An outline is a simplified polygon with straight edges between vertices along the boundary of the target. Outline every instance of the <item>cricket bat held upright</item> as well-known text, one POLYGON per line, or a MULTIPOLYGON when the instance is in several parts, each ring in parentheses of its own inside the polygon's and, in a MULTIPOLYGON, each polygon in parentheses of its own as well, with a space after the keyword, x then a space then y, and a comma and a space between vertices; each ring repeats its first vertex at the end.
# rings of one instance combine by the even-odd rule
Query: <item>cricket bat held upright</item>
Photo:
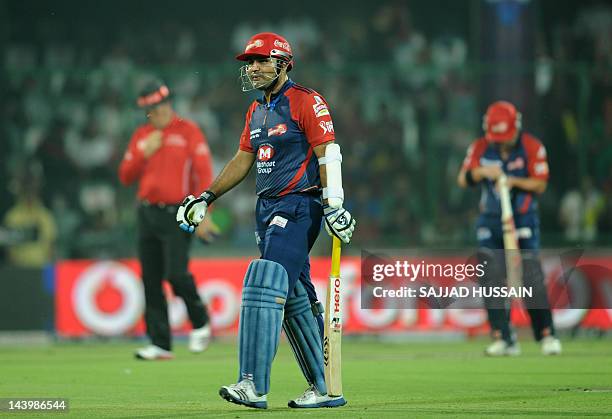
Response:
POLYGON ((341 345, 342 329, 341 306, 341 287, 340 268, 341 240, 334 236, 333 240, 331 270, 328 283, 325 309, 323 353, 325 378, 328 395, 333 396, 338 396, 342 395, 341 359, 341 345))
POLYGON ((502 225, 507 278, 507 286, 515 288, 522 286, 522 264, 517 233, 514 220, 512 207, 506 175, 503 175, 498 179, 501 208, 501 217, 502 225))

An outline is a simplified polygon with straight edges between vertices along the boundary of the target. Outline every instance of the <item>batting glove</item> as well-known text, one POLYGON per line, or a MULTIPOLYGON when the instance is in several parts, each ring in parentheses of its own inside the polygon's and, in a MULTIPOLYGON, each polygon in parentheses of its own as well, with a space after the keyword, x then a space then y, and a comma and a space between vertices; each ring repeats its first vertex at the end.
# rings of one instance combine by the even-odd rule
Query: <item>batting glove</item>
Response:
POLYGON ((192 195, 187 196, 177 210, 176 219, 181 229, 189 233, 193 233, 198 225, 202 222, 206 214, 209 204, 216 198, 212 192, 206 191, 196 198, 192 195))
POLYGON ((352 216, 345 208, 332 208, 326 205, 324 206, 325 228, 330 236, 336 236, 345 243, 349 243, 351 239, 356 223, 355 219, 352 216))

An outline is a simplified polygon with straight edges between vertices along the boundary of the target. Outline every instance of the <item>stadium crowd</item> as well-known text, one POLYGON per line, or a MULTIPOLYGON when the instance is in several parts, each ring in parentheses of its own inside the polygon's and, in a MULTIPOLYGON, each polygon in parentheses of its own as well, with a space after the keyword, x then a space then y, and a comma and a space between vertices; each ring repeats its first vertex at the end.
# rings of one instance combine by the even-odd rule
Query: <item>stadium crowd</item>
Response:
MULTIPOLYGON (((55 242, 53 257, 123 257, 134 253, 129 235, 134 234, 134 192, 119 187, 116 170, 131 131, 145 118, 135 105, 135 95, 150 74, 161 76, 175 93, 175 108, 180 115, 197 121, 207 134, 217 173, 236 150, 249 98, 240 93, 233 53, 240 50, 247 35, 265 29, 284 34, 293 44, 296 57, 295 80, 323 91, 330 104, 339 141, 343 144, 347 207, 360 222, 353 246, 456 246, 474 242, 470 210, 474 192, 456 189, 454 178, 468 144, 479 134, 482 108, 478 95, 480 69, 470 52, 467 28, 450 26, 437 32, 428 27, 409 6, 396 1, 373 6, 372 15, 349 13, 341 17, 295 13, 282 24, 246 21, 236 24, 210 19, 203 25, 186 25, 170 16, 157 26, 131 22, 86 21, 62 29, 54 19, 45 20, 35 35, 20 36, 18 28, 8 41, 3 56, 2 140, 0 144, 1 197, 0 214, 4 220, 0 235, 0 244, 17 246, 25 240, 39 239, 43 247, 55 242), (24 234, 43 221, 35 216, 19 223, 6 216, 26 198, 30 205, 36 205, 50 234, 24 234), (99 35, 102 25, 112 25, 114 36, 107 39, 99 35)), ((528 119, 528 129, 541 137, 549 152, 553 180, 542 200, 544 244, 581 243, 612 244, 612 45, 612 7, 588 2, 572 21, 557 23, 551 32, 538 34, 535 84, 539 113, 528 119)), ((252 179, 238 188, 230 199, 219 201, 214 218, 224 231, 220 247, 254 251, 252 179)))

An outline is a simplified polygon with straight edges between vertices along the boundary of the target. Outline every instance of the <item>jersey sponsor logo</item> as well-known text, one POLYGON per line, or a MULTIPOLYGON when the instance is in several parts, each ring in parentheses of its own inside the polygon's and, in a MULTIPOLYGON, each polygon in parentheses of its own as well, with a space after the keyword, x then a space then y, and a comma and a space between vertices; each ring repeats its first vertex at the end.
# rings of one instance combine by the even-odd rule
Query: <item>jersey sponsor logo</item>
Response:
POLYGON ((261 128, 256 128, 258 129, 252 130, 250 132, 250 139, 252 140, 259 137, 261 132, 261 128))
POLYGON ((165 144, 169 146, 173 146, 184 147, 188 144, 186 140, 182 135, 176 134, 169 134, 165 140, 165 144))
POLYGON ((282 123, 268 129, 268 137, 274 136, 278 136, 282 135, 287 132, 287 125, 283 123, 282 123))
POLYGON ((253 48, 259 47, 263 46, 264 42, 258 38, 251 43, 248 44, 245 49, 245 52, 253 48))
POLYGON ((325 135, 329 133, 334 133, 333 121, 320 121, 319 124, 323 131, 324 136, 325 135))
POLYGON ((195 150, 196 155, 208 155, 210 152, 210 150, 207 144, 203 142, 198 144, 195 150))
POLYGON ((523 158, 521 157, 517 157, 516 159, 512 161, 507 163, 507 168, 509 171, 522 169, 525 167, 525 163, 523 158))
POLYGON ((329 111, 327 105, 319 96, 315 95, 314 97, 315 103, 316 104, 312 105, 314 113, 316 117, 320 117, 324 116, 329 115, 329 111))
POLYGON ((271 161, 275 154, 274 147, 268 143, 263 143, 259 148, 257 152, 257 157, 258 161, 256 162, 257 172, 259 174, 270 174, 275 166, 276 161, 271 161))
POLYGON ((537 175, 543 175, 548 174, 549 170, 547 162, 539 162, 534 165, 534 173, 537 175))
POLYGON ((286 218, 277 215, 277 216, 274 217, 270 223, 270 225, 276 225, 282 228, 285 228, 288 221, 286 218))
POLYGON ((547 155, 546 150, 544 146, 540 146, 536 154, 537 159, 545 159, 547 155))
POLYGON ((266 144, 261 145, 258 150, 257 156, 259 161, 269 161, 274 155, 274 149, 271 145, 266 143, 266 144))

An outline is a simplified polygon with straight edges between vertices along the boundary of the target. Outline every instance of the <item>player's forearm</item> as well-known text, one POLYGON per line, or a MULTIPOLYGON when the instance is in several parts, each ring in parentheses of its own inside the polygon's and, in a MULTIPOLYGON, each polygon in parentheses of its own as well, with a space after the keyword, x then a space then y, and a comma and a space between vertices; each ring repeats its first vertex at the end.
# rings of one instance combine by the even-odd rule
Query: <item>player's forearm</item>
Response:
POLYGON ((219 197, 239 184, 247 175, 254 161, 254 154, 239 151, 227 164, 208 189, 210 191, 218 198, 219 197))
POLYGON ((509 179, 509 185, 513 188, 521 189, 522 190, 539 194, 543 193, 546 189, 548 183, 544 180, 532 177, 525 178, 511 177, 509 179))
MULTIPOLYGON (((321 188, 326 188, 327 186, 327 174, 326 170, 325 165, 320 165, 319 171, 321 183, 321 188)), ((322 199, 322 203, 326 205, 328 203, 326 199, 322 199)))
POLYGON ((457 178, 457 182, 458 186, 462 188, 466 188, 469 186, 473 186, 477 184, 482 181, 484 177, 479 167, 471 169, 462 169, 459 173, 457 178))

